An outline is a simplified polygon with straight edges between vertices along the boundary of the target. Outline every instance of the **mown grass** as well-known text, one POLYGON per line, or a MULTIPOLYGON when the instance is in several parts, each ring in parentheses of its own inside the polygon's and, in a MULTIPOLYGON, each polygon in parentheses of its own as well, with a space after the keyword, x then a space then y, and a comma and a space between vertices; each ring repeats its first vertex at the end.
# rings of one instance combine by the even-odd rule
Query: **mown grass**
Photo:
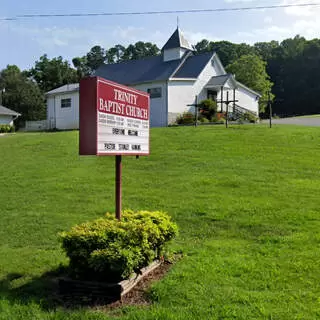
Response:
POLYGON ((320 319, 320 270, 319 266, 320 248, 320 132, 318 128, 276 126, 271 130, 262 126, 235 126, 227 130, 222 127, 178 128, 152 129, 151 156, 139 159, 125 157, 123 165, 123 207, 132 209, 161 210, 168 212, 180 226, 180 235, 172 245, 174 250, 183 250, 184 256, 162 281, 153 285, 149 294, 154 303, 148 307, 126 307, 111 313, 92 309, 66 310, 51 304, 43 274, 67 262, 57 240, 58 232, 69 229, 74 224, 94 219, 108 211, 114 212, 114 158, 78 157, 78 132, 27 134, 0 137, 0 295, 0 319, 145 319, 320 319))
POLYGON ((320 117, 320 114, 317 114, 313 115, 308 115, 302 116, 298 116, 298 118, 316 118, 320 117))

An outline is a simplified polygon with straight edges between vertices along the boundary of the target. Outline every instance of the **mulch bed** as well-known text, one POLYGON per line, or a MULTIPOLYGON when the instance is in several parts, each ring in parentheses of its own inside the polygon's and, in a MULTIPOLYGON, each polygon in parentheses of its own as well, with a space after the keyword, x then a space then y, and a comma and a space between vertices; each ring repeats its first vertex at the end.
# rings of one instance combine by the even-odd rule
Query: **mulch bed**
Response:
POLYGON ((80 306, 87 306, 107 310, 105 311, 112 310, 125 306, 130 306, 134 305, 143 306, 149 305, 151 303, 146 293, 150 287, 152 283, 161 279, 162 279, 169 270, 171 268, 172 264, 168 262, 163 262, 161 265, 142 278, 138 284, 129 292, 123 296, 122 296, 121 300, 111 302, 106 300, 102 297, 76 296, 72 294, 68 295, 68 294, 61 295, 61 294, 57 297, 63 307, 68 308, 74 308, 80 306))
POLYGON ((117 301, 106 306, 109 309, 113 309, 118 308, 123 306, 140 305, 149 305, 150 301, 146 294, 147 291, 150 287, 152 283, 161 279, 162 279, 172 266, 173 265, 167 262, 164 262, 157 268, 144 277, 132 290, 122 297, 121 301, 117 301))

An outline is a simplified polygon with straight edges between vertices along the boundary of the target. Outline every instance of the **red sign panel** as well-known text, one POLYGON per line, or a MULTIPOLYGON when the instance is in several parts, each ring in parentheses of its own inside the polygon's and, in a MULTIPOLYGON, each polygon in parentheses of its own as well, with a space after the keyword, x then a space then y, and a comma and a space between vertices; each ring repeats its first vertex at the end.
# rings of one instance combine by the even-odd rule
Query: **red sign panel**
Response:
POLYGON ((84 78, 80 83, 80 155, 149 155, 149 137, 150 99, 148 94, 98 77, 84 78))

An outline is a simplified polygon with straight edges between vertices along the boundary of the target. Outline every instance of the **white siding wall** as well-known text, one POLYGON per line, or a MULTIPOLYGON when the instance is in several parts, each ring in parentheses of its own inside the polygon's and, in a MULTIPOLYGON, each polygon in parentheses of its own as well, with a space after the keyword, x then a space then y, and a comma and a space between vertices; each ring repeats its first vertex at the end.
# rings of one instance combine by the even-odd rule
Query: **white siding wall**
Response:
POLYGON ((53 96, 49 96, 47 99, 47 119, 49 123, 49 128, 55 128, 63 130, 68 129, 79 129, 79 92, 70 92, 72 93, 61 94, 53 96), (71 108, 61 108, 61 100, 69 98, 71 99, 71 108))
POLYGON ((214 65, 211 59, 206 67, 202 71, 197 80, 193 81, 179 80, 173 80, 169 82, 168 94, 169 98, 169 108, 168 112, 171 113, 180 114, 186 111, 194 111, 194 108, 189 107, 186 105, 195 103, 195 96, 198 95, 198 101, 200 101, 207 98, 207 89, 204 88, 210 79, 214 76, 220 75, 220 69, 218 72, 215 67, 217 63, 214 57, 214 65))
POLYGON ((150 119, 150 123, 151 127, 160 127, 167 126, 167 93, 166 82, 155 82, 151 83, 147 83, 134 86, 131 86, 134 88, 141 91, 146 92, 148 91, 148 89, 161 87, 162 93, 162 94, 161 98, 156 98, 150 99, 150 108, 151 112, 150 119))
POLYGON ((164 50, 164 54, 163 55, 165 63, 167 61, 175 60, 180 59, 181 59, 184 54, 187 50, 182 48, 174 48, 172 49, 164 50))
POLYGON ((186 81, 180 80, 178 81, 170 81, 168 86, 169 106, 168 112, 173 114, 177 114, 177 115, 190 110, 193 111, 194 108, 187 105, 195 103, 195 97, 196 93, 195 82, 197 81, 186 81))
POLYGON ((48 125, 49 129, 53 129, 56 127, 55 114, 55 98, 54 96, 51 96, 47 97, 47 117, 48 125))
POLYGON ((9 115, 0 115, 0 125, 8 125, 12 126, 13 124, 13 117, 9 115))
POLYGON ((251 111, 256 113, 258 116, 259 112, 259 100, 256 99, 257 95, 256 95, 245 89, 241 87, 238 88, 236 95, 236 99, 240 101, 236 103, 239 105, 239 106, 247 109, 251 111))

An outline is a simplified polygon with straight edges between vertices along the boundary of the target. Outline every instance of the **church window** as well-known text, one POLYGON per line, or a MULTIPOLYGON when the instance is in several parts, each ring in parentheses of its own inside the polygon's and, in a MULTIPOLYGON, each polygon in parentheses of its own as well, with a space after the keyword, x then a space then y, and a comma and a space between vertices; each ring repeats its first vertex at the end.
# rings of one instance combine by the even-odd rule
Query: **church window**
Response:
POLYGON ((156 87, 158 88, 150 88, 146 91, 150 94, 150 97, 151 99, 156 98, 161 98, 162 96, 162 88, 160 87, 156 87))

